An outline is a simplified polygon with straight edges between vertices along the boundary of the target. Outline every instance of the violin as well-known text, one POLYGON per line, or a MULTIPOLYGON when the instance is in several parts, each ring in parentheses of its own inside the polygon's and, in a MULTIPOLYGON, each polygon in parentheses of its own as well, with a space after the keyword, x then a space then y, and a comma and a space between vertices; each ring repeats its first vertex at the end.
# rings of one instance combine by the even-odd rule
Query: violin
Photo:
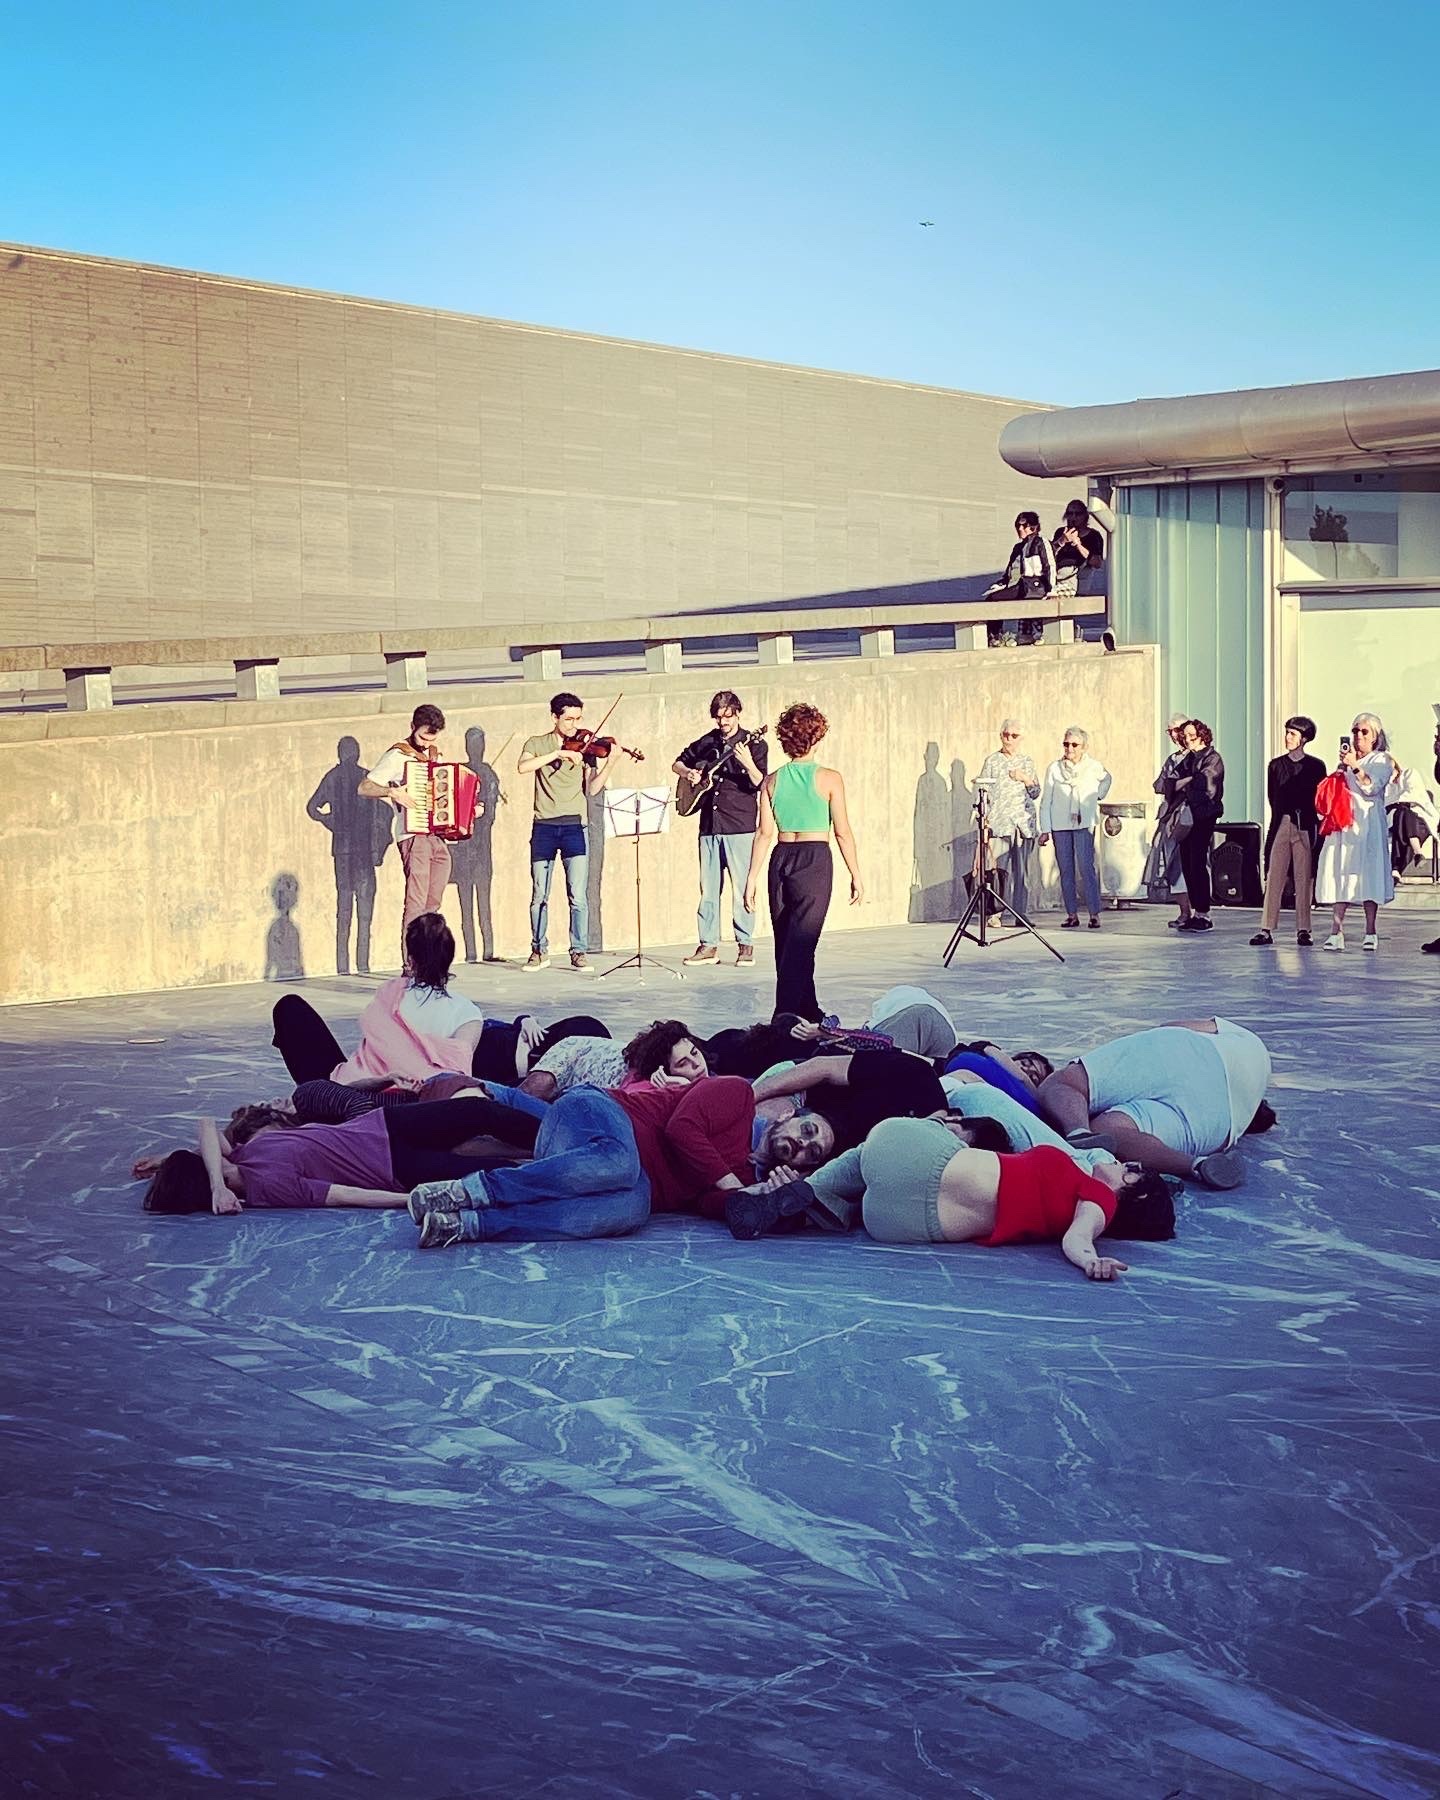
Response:
POLYGON ((562 739, 561 748, 567 751, 580 753, 587 762, 593 762, 604 759, 617 749, 636 762, 643 762, 645 758, 642 752, 619 743, 617 739, 609 735, 601 736, 587 728, 582 728, 575 733, 562 739))

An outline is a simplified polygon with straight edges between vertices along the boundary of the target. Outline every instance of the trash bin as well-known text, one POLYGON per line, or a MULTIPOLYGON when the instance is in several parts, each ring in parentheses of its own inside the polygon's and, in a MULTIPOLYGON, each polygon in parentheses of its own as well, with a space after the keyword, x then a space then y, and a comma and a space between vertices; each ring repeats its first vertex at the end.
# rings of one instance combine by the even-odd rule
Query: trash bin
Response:
POLYGON ((1118 900, 1147 899, 1143 876, 1152 837, 1152 827, 1147 818, 1146 802, 1100 802, 1101 826, 1099 840, 1099 868, 1102 892, 1118 900))
POLYGON ((1261 827, 1256 822, 1241 821, 1218 823, 1210 854, 1211 873, 1214 904, 1258 908, 1263 904, 1263 886, 1260 869, 1261 827))

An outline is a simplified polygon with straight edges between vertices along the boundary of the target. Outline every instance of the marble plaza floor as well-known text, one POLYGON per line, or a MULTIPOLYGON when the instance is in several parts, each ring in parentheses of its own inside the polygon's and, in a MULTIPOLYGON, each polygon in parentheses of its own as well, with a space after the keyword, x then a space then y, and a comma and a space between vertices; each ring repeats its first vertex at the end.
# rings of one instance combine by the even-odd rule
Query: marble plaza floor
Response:
MULTIPOLYGON (((1436 915, 1391 912, 1379 957, 1246 948, 1254 914, 1224 912, 1211 938, 1179 942, 1144 910, 1108 919, 1102 933, 1054 933, 1067 964, 1018 939, 938 967, 945 927, 854 933, 823 946, 821 994, 847 1018, 893 980, 928 980, 969 1031, 1062 1055, 1135 1025, 1216 1009, 1261 1031, 1274 1049, 1279 1130, 1248 1145, 1249 1181, 1234 1194, 1189 1194, 1176 1243, 1134 1247, 1121 1283, 1088 1285, 1052 1249, 884 1248, 861 1238, 736 1243, 719 1227, 664 1220, 628 1241, 419 1254, 404 1214, 149 1218, 125 1172, 137 1151, 182 1138, 192 1115, 281 1091, 266 1022, 273 986, 0 1011, 7 1136, 0 1263, 4 1331, 6 1680, 0 1699, 0 1786, 6 1795, 169 1795, 668 1796, 904 1800, 911 1796, 1416 1797, 1440 1792, 1436 1665, 1440 1488, 1435 1479, 1440 1113, 1434 1076, 1440 960, 1416 954, 1436 915)), ((620 1030, 675 1011, 704 1029, 768 1011, 766 950, 759 969, 599 984, 490 966, 463 970, 462 986, 496 1012, 600 1009, 620 1030)), ((355 1017, 368 984, 319 979, 303 991, 338 1021, 355 1017)))

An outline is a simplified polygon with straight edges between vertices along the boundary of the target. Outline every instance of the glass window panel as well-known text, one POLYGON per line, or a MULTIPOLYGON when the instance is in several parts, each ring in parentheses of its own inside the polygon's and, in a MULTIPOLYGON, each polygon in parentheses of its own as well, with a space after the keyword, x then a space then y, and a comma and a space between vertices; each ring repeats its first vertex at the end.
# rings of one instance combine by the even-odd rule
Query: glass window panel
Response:
POLYGON ((1282 508, 1284 551, 1282 581, 1440 580, 1440 467, 1379 473, 1339 474, 1287 477, 1282 508))

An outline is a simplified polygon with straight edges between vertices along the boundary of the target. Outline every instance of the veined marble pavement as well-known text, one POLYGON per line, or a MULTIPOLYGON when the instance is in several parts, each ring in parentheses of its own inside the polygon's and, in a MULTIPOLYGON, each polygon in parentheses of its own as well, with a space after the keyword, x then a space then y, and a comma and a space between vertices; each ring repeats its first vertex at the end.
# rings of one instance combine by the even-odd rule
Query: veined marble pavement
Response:
MULTIPOLYGON (((1188 1193, 1175 1243, 1126 1249, 1131 1272, 1112 1287, 1084 1282, 1051 1249, 885 1248, 858 1236, 735 1244, 721 1227, 667 1219, 626 1241, 420 1253, 403 1213, 151 1219, 126 1171, 136 1152, 182 1139, 193 1116, 283 1089, 266 1022, 276 987, 221 989, 0 1011, 8 1144, 0 1235, 5 1374, 7 1675, 0 1703, 0 1785, 6 1795, 290 1794, 896 1800, 912 1796, 1382 1796, 1413 1800, 1439 1792, 1436 1380, 1440 1120, 1434 1081, 1439 961, 1416 954, 1435 919, 1392 912, 1379 957, 1247 948, 1254 915, 1224 912, 1211 938, 1177 943, 1152 910, 1055 938, 1068 963, 1019 938, 940 964, 944 927, 852 934, 822 947, 822 996, 849 1019, 891 981, 931 984, 968 1032, 1066 1055, 1125 1028, 1216 1010, 1260 1030, 1273 1049, 1279 1130, 1247 1145, 1248 1183, 1232 1194, 1188 1193)), ((703 1030, 768 1010, 768 950, 757 968, 595 983, 489 965, 461 970, 460 986, 497 1013, 600 1009, 620 1031, 677 1012, 703 1030)), ((320 979, 302 988, 335 1021, 353 1021, 372 984, 320 979)))

